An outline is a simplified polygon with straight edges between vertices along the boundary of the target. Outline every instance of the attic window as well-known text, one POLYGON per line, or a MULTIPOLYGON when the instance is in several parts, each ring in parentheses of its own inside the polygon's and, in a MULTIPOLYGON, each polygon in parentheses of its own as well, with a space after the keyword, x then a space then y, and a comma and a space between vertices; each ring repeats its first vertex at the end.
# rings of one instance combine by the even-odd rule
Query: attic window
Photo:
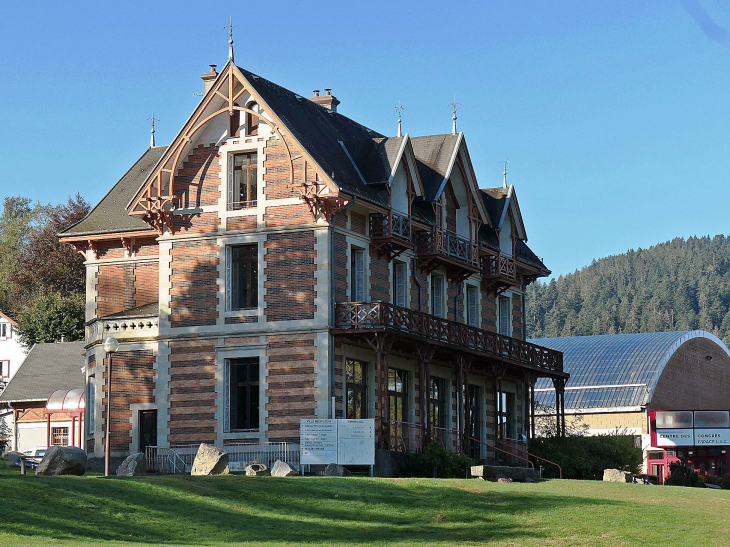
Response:
MULTIPOLYGON (((247 112, 246 115, 246 123, 245 127, 246 135, 253 136, 258 135, 259 117, 247 112)), ((259 111, 257 102, 249 102, 246 108, 255 112, 259 111)))

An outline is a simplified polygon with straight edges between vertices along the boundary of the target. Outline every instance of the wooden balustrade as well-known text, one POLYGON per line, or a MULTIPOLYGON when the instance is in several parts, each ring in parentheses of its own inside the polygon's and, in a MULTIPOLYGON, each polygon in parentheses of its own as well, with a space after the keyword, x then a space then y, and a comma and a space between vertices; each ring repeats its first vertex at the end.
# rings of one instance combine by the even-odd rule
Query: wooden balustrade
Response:
POLYGON ((478 262, 478 247, 477 242, 453 232, 437 227, 420 240, 418 249, 420 254, 427 255, 442 255, 465 263, 471 266, 477 266, 478 262))
POLYGON ((370 235, 371 239, 376 239, 397 237, 411 242, 411 221, 407 214, 391 210, 387 214, 377 213, 371 213, 369 217, 370 227, 370 235))
POLYGON ((337 303, 335 313, 335 329, 354 330, 382 329, 418 337, 434 342, 456 346, 464 350, 541 369, 552 372, 563 372, 563 356, 561 352, 539 346, 528 342, 441 318, 425 313, 383 302, 361 302, 357 303, 337 303))

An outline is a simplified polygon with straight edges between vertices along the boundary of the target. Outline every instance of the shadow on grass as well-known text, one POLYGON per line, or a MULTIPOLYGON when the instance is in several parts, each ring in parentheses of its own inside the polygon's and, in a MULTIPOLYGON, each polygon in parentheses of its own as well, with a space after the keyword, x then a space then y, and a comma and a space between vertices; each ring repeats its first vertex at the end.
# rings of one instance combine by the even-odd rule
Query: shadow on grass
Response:
MULTIPOLYGON (((296 478, 260 478, 236 476, 202 477, 154 476, 131 479, 92 477, 22 477, 7 468, 0 468, 0 490, 4 507, 0 533, 28 539, 48 537, 60 540, 93 541, 119 541, 199 545, 203 544, 277 541, 292 544, 308 542, 358 543, 407 541, 421 543, 444 541, 459 543, 545 537, 538 527, 528 527, 516 517, 526 512, 536 515, 555 509, 587 506, 586 498, 540 494, 525 487, 524 491, 485 488, 474 480, 464 489, 446 481, 419 479, 392 481, 380 479, 296 478)), ((591 500, 591 505, 624 505, 618 501, 591 500)))

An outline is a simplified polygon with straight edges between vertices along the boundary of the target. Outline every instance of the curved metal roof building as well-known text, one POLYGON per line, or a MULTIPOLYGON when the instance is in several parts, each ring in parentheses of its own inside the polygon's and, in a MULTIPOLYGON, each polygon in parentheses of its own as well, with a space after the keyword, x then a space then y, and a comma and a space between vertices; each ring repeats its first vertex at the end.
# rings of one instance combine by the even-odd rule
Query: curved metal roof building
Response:
MULTIPOLYGON (((613 409, 638 410, 641 406, 667 409, 672 406, 688 404, 692 396, 708 400, 695 402, 691 408, 699 408, 698 405, 730 407, 730 395, 724 395, 730 382, 730 352, 723 342, 709 332, 694 329, 694 331, 645 333, 534 339, 529 341, 564 353, 564 370, 571 375, 565 389, 565 407, 573 409, 613 409), (694 395, 686 393, 693 390, 700 392, 694 395)), ((549 379, 544 378, 537 381, 535 392, 537 402, 553 406, 555 399, 554 389, 549 379)))

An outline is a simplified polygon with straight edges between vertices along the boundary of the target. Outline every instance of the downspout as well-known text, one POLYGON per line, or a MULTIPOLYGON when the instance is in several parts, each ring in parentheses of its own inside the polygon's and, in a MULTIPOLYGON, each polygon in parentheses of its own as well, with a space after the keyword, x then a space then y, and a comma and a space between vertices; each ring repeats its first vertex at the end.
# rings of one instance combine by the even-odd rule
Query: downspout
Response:
MULTIPOLYGON (((335 328, 335 308, 336 300, 335 277, 335 226, 331 223, 329 228, 330 232, 330 286, 331 296, 330 300, 329 327, 330 331, 335 328)), ((335 352, 335 343, 334 336, 330 334, 329 338, 330 340, 329 348, 330 354, 330 394, 331 398, 330 413, 330 418, 335 419, 336 417, 335 399, 336 395, 335 382, 336 369, 335 352)), ((357 197, 353 196, 353 200, 343 207, 342 214, 356 203, 357 197)))

